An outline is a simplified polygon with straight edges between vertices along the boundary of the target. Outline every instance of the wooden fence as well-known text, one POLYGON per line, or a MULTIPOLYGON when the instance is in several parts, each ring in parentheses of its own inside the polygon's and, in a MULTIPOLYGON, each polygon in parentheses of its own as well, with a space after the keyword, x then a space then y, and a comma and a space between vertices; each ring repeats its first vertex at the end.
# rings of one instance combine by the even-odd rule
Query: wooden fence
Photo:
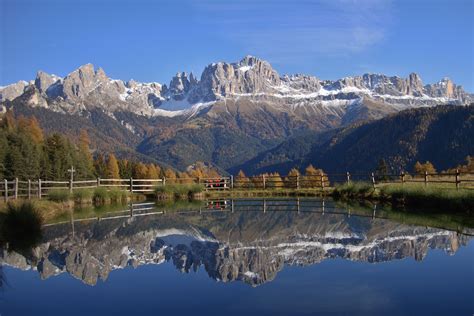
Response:
POLYGON ((366 174, 358 173, 330 174, 322 173, 317 175, 291 176, 282 177, 269 175, 255 176, 241 178, 237 177, 201 178, 172 178, 150 179, 102 179, 70 181, 30 180, 1 180, 0 185, 0 194, 5 201, 11 199, 26 198, 30 199, 34 197, 41 198, 48 195, 49 190, 67 190, 71 193, 75 190, 103 187, 110 189, 116 188, 129 191, 133 193, 149 193, 154 191, 156 187, 173 184, 200 184, 207 190, 257 189, 267 190, 274 189, 323 189, 342 183, 350 183, 354 181, 361 181, 370 182, 375 187, 389 183, 422 183, 426 185, 452 184, 455 189, 466 188, 474 189, 474 173, 462 173, 458 171, 453 173, 426 173, 422 175, 410 175, 403 172, 399 174, 378 174, 374 173, 366 174))

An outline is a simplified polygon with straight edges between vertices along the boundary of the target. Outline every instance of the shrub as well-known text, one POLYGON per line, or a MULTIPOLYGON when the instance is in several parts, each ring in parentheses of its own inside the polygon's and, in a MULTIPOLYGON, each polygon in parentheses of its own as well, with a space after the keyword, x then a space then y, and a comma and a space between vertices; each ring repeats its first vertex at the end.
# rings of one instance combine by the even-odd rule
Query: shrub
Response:
POLYGON ((112 202, 119 202, 126 201, 129 195, 129 192, 124 190, 116 189, 112 189, 108 191, 108 195, 109 197, 112 202))
POLYGON ((78 202, 85 202, 92 199, 93 193, 91 190, 87 189, 75 189, 73 193, 74 200, 78 202))
POLYGON ((370 183, 364 182, 350 182, 352 183, 347 183, 335 186, 333 193, 335 197, 358 198, 368 197, 372 195, 374 191, 373 187, 370 183))
POLYGON ((59 202, 64 202, 69 200, 71 196, 68 189, 53 189, 48 191, 48 199, 52 201, 59 202))
POLYGON ((159 197, 165 195, 163 196, 178 198, 185 196, 189 197, 194 194, 202 192, 204 189, 202 185, 196 184, 169 184, 171 185, 160 186, 155 189, 155 192, 159 197))
POLYGON ((105 203, 109 196, 107 189, 104 187, 99 187, 95 189, 94 190, 93 195, 93 199, 95 203, 97 203, 102 204, 100 203, 105 203))

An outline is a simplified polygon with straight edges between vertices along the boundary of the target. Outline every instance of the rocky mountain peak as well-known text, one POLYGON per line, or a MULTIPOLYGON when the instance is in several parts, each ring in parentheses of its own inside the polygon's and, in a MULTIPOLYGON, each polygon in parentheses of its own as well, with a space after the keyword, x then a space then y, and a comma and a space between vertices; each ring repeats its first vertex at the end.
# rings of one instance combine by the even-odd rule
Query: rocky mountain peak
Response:
POLYGON ((38 71, 35 80, 35 85, 41 94, 42 92, 50 97, 54 97, 57 96, 60 92, 57 86, 62 80, 63 79, 59 77, 54 75, 49 74, 43 71, 38 71))
POLYGON ((423 89, 423 85, 422 81, 420 77, 417 73, 410 73, 408 79, 407 78, 408 84, 407 94, 417 96, 422 96, 424 92, 423 89))
POLYGON ((64 79, 63 84, 63 93, 65 99, 82 99, 85 97, 100 84, 105 83, 109 80, 104 71, 99 67, 96 72, 93 65, 89 63, 81 66, 76 70, 67 75, 64 79))
POLYGON ((22 80, 4 87, 0 87, 0 102, 9 101, 11 101, 19 96, 24 92, 25 88, 29 83, 25 81, 22 80))
POLYGON ((172 79, 170 82, 169 87, 169 91, 174 95, 181 95, 188 92, 191 86, 191 82, 186 72, 178 72, 172 79))

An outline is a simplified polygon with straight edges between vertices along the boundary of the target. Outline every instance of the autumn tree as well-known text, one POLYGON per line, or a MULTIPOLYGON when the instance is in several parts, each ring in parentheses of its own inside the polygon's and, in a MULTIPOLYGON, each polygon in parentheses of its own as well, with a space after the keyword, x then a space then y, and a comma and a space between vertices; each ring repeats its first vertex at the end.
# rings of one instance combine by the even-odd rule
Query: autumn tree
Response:
POLYGON ((242 170, 240 170, 235 178, 234 185, 234 187, 240 188, 244 188, 249 187, 249 183, 250 181, 249 179, 242 170))
POLYGON ((147 167, 147 171, 146 176, 147 179, 156 179, 160 178, 160 168, 157 166, 153 164, 149 164, 147 167))
POLYGON ((171 183, 175 183, 177 178, 176 172, 169 168, 166 168, 164 172, 164 176, 166 179, 166 181, 171 181, 171 183))
POLYGON ((78 179, 89 179, 93 177, 95 169, 94 166, 94 162, 90 148, 91 143, 88 134, 86 130, 81 130, 79 137, 78 148, 77 152, 78 160, 75 167, 76 167, 77 172, 76 174, 78 179))
POLYGON ((18 119, 18 127, 19 131, 26 133, 32 140, 35 144, 39 144, 43 143, 44 139, 44 135, 43 131, 40 126, 38 121, 37 121, 36 117, 25 118, 24 116, 20 116, 18 119))
POLYGON ((315 168, 311 163, 305 170, 305 175, 303 179, 302 187, 309 187, 307 188, 316 187, 320 187, 321 185, 321 177, 323 177, 323 180, 326 181, 327 177, 324 173, 322 169, 315 168))
POLYGON ((108 157, 106 170, 107 170, 106 174, 108 178, 110 178, 115 179, 120 178, 119 169, 118 163, 116 158, 114 154, 110 154, 108 157))
POLYGON ((297 188, 298 184, 298 177, 300 176, 300 172, 295 168, 292 168, 289 172, 286 178, 286 183, 285 183, 288 188, 297 188))
POLYGON ((427 161, 425 163, 421 163, 418 161, 415 163, 414 170, 417 175, 424 175, 425 173, 432 174, 436 173, 436 169, 435 168, 431 162, 427 161))
POLYGON ((270 173, 268 176, 268 180, 266 184, 266 187, 270 188, 274 188, 274 189, 283 187, 284 185, 283 181, 279 173, 277 172, 273 173, 270 173))

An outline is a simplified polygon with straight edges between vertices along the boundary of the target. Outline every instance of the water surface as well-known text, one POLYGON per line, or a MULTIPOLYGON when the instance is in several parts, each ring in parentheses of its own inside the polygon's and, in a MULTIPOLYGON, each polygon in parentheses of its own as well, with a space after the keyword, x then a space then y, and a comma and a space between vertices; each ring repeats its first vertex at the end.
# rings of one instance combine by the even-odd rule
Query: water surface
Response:
POLYGON ((228 200, 189 204, 156 206, 144 204, 111 212, 86 210, 77 212, 69 219, 59 220, 43 228, 42 242, 29 251, 15 252, 5 250, 1 251, 3 285, 0 296, 0 315, 83 315, 87 313, 122 315, 139 314, 274 315, 356 314, 365 315, 471 315, 474 311, 474 245, 471 241, 473 230, 460 219, 392 213, 379 210, 337 206, 331 201, 297 199, 291 200, 228 200))

